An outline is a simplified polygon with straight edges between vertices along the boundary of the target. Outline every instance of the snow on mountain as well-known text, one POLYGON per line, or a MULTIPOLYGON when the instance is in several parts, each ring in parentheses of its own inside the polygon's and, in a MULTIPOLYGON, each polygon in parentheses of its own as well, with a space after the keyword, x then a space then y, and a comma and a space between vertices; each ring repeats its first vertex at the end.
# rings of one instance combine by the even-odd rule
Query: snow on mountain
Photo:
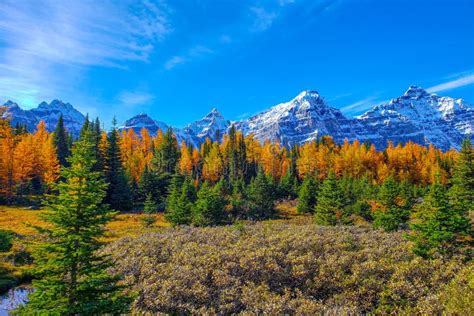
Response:
POLYGON ((302 92, 289 102, 279 104, 246 120, 234 123, 238 129, 243 130, 245 134, 253 133, 255 137, 261 141, 268 139, 279 142, 285 145, 299 144, 316 139, 324 135, 332 135, 337 142, 342 142, 345 137, 355 138, 352 126, 352 120, 347 118, 337 109, 328 106, 318 92, 308 90, 302 92))
POLYGON ((220 112, 215 108, 213 108, 210 113, 209 113, 200 120, 198 120, 187 125, 183 130, 183 132, 189 135, 193 138, 198 142, 203 142, 206 138, 210 138, 211 140, 215 140, 225 134, 230 126, 230 122, 224 118, 220 112))
POLYGON ((384 148, 389 140, 395 143, 411 141, 421 144, 432 144, 445 150, 452 148, 459 149, 463 138, 474 136, 474 109, 463 100, 444 97, 429 93, 417 86, 410 86, 403 95, 384 104, 376 106, 357 118, 364 128, 356 134, 361 138, 374 144, 379 148, 384 148))
MULTIPOLYGON (((227 132, 232 124, 246 135, 251 133, 261 141, 268 139, 289 146, 314 140, 323 135, 331 135, 337 143, 343 142, 346 137, 350 141, 356 140, 372 143, 379 149, 385 148, 388 140, 394 143, 412 141, 423 145, 430 144, 445 150, 452 148, 459 149, 463 139, 467 137, 474 138, 474 108, 463 100, 431 94, 419 87, 411 86, 403 95, 384 104, 378 105, 357 118, 347 118, 339 110, 328 105, 318 92, 307 90, 302 92, 290 101, 276 105, 246 120, 231 122, 225 119, 215 108, 201 119, 191 123, 181 129, 173 128, 179 142, 184 141, 197 146, 207 138, 213 140, 227 132)), ((25 124, 30 131, 34 130, 40 119, 44 120, 49 130, 53 130, 61 113, 63 114, 66 128, 77 136, 85 117, 71 105, 54 99, 51 103, 42 102, 36 109, 24 110, 11 100, 4 104, 7 110, 2 116, 11 118, 12 125, 18 123, 25 124)), ((142 128, 147 128, 153 136, 160 129, 165 131, 172 127, 164 123, 153 119, 146 114, 139 114, 126 121, 120 129, 132 129, 138 134, 142 128)))
MULTIPOLYGON (((224 119, 224 117, 219 113, 217 109, 213 108, 210 113, 205 116, 201 119, 191 123, 182 129, 177 128, 173 128, 173 130, 179 143, 184 141, 198 147, 207 137, 214 141, 216 139, 216 135, 222 135, 227 132, 230 122, 224 119)), ((145 114, 139 114, 126 121, 123 126, 119 128, 119 130, 132 128, 138 134, 142 128, 147 128, 151 135, 156 135, 159 128, 164 132, 170 128, 167 124, 154 120, 145 114)))
POLYGON ((160 128, 164 132, 168 130, 169 126, 165 123, 158 121, 154 120, 146 114, 142 113, 133 117, 126 121, 122 127, 119 127, 119 130, 126 129, 133 129, 135 133, 139 134, 142 128, 146 128, 151 135, 155 135, 160 128))
POLYGON ((85 118, 83 114, 74 108, 71 104, 63 102, 59 100, 54 100, 49 103, 43 102, 36 108, 25 110, 20 108, 17 103, 8 100, 4 105, 6 109, 5 113, 3 113, 2 117, 10 119, 13 126, 17 124, 27 125, 26 126, 29 131, 34 131, 38 123, 42 120, 45 122, 48 131, 53 131, 61 114, 63 115, 64 124, 67 130, 75 136, 79 134, 81 126, 83 125, 85 118))

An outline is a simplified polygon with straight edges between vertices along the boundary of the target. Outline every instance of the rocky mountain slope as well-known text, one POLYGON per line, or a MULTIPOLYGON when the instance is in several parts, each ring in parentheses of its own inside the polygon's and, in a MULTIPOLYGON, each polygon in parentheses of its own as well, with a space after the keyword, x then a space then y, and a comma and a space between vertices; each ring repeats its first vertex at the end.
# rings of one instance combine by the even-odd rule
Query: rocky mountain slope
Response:
MULTIPOLYGON (((359 117, 354 118, 343 115, 339 110, 328 105, 318 92, 308 90, 302 92, 290 101, 276 105, 246 120, 231 122, 227 120, 215 108, 201 119, 191 123, 183 128, 173 128, 179 142, 184 141, 197 146, 207 138, 214 140, 226 133, 230 126, 234 125, 246 134, 252 133, 260 142, 269 139, 289 146, 314 140, 323 135, 331 135, 339 144, 346 138, 351 141, 357 139, 363 142, 374 143, 379 150, 385 148, 388 141, 405 143, 410 140, 423 145, 432 144, 442 149, 459 148, 463 139, 467 137, 474 138, 474 108, 463 100, 428 93, 420 87, 410 86, 403 95, 388 102, 374 107, 359 117)), ((13 125, 19 122, 33 130, 40 119, 44 119, 49 129, 53 129, 60 114, 63 114, 67 128, 74 133, 78 132, 85 117, 69 104, 54 99, 50 104, 43 102, 36 109, 22 110, 16 103, 9 101, 5 104, 7 110, 4 116, 10 117, 13 125)), ((171 126, 153 119, 146 114, 139 114, 126 121, 120 129, 132 129, 138 134, 142 128, 147 128, 153 136, 161 128, 164 132, 171 126)))
POLYGON ((25 110, 19 107, 17 103, 8 100, 3 106, 6 107, 6 111, 3 113, 2 117, 10 119, 13 126, 17 124, 25 125, 29 131, 34 131, 38 123, 42 120, 45 122, 48 131, 53 131, 61 114, 63 115, 63 118, 66 129, 75 136, 77 136, 85 120, 85 116, 77 110, 69 103, 65 103, 59 100, 54 100, 49 103, 44 102, 40 103, 37 108, 34 108, 29 110, 25 110))

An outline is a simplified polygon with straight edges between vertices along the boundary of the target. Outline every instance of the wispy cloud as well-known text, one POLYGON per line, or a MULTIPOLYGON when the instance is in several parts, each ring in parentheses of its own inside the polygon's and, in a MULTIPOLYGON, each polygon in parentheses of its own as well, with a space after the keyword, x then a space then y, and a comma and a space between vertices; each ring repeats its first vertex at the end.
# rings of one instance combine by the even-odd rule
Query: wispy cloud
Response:
POLYGON ((445 91, 465 86, 469 85, 474 84, 474 73, 470 72, 472 73, 467 74, 464 72, 461 77, 433 86, 427 89, 428 92, 433 93, 445 91))
POLYGON ((137 91, 123 91, 118 95, 117 99, 122 105, 129 106, 143 105, 148 103, 154 100, 155 96, 154 95, 147 92, 137 91))
POLYGON ((166 70, 170 70, 181 64, 187 63, 192 61, 198 58, 201 58, 207 55, 214 54, 214 50, 206 46, 202 45, 196 45, 192 47, 184 54, 182 55, 175 55, 165 62, 164 67, 166 70))
POLYGON ((278 13, 270 11, 267 9, 263 7, 257 7, 255 6, 250 8, 250 10, 254 16, 254 23, 252 27, 252 30, 258 32, 264 31, 268 29, 272 25, 274 20, 278 17, 278 13))
POLYGON ((67 1, 45 0, 40 2, 27 0, 19 1, 4 0, 0 2, 0 35, 2 48, 0 52, 0 97, 16 98, 19 102, 30 100, 40 101, 45 98, 57 97, 65 92, 70 90, 91 66, 126 68, 123 62, 147 62, 151 53, 155 47, 171 30, 165 11, 157 5, 146 0, 136 4, 125 1, 120 2, 104 0, 99 2, 87 1, 67 1))
POLYGON ((355 102, 349 105, 342 107, 340 110, 345 113, 350 114, 356 114, 365 111, 369 109, 373 106, 377 104, 381 104, 387 102, 387 100, 381 100, 377 97, 379 96, 374 95, 355 102))

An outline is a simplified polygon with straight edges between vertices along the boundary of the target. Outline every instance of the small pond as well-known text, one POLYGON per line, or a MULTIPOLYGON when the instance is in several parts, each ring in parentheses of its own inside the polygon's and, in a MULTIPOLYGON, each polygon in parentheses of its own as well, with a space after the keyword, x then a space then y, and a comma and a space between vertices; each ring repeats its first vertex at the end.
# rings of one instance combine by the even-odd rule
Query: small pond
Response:
POLYGON ((21 286, 8 290, 8 293, 0 296, 0 316, 5 316, 9 315, 9 311, 10 311, 23 304, 26 302, 28 294, 32 292, 32 288, 21 286))

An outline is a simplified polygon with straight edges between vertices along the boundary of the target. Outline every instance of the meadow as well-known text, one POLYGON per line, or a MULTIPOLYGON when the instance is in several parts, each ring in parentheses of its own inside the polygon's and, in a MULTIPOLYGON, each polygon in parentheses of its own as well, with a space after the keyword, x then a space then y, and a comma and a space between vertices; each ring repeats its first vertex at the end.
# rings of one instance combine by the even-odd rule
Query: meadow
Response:
MULTIPOLYGON (((45 210, 34 210, 25 208, 5 206, 0 205, 0 229, 12 231, 15 235, 12 249, 5 253, 0 253, 0 271, 5 269, 8 273, 4 275, 0 273, 0 293, 1 293, 18 284, 24 282, 28 283, 31 279, 32 259, 30 253, 31 243, 37 239, 38 235, 35 226, 42 227, 47 227, 46 223, 39 217, 45 210)), ((145 228, 143 224, 143 214, 131 214, 119 214, 106 226, 106 234, 101 240, 106 243, 113 241, 125 236, 136 236, 146 231, 156 231, 169 226, 162 213, 153 215, 156 219, 155 223, 151 226, 145 228)))

